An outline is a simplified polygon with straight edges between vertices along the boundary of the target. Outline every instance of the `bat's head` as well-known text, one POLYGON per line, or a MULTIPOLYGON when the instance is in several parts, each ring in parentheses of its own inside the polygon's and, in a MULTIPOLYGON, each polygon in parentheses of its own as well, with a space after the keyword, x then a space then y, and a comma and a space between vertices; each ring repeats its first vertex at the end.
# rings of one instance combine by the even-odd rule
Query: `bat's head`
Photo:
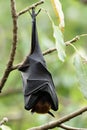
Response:
POLYGON ((50 96, 47 92, 42 92, 39 96, 34 106, 32 107, 31 112, 34 113, 35 112, 41 114, 46 114, 47 113, 54 117, 54 116, 50 111, 52 104, 50 96))

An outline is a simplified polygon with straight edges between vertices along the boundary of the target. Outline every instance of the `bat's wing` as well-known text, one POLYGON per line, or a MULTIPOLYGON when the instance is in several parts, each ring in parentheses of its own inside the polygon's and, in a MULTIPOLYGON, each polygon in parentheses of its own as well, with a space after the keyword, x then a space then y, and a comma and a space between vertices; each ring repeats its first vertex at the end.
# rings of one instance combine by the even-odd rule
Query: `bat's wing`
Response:
MULTIPOLYGON (((30 70, 29 75, 29 76, 27 80, 27 83, 24 88, 24 95, 26 98, 30 95, 32 94, 33 96, 37 94, 37 92, 47 92, 50 96, 53 103, 52 108, 53 110, 57 110, 58 108, 58 102, 56 94, 54 85, 51 75, 47 70, 41 63, 36 63, 38 64, 35 64, 31 66, 30 65, 29 72, 30 70)), ((26 103, 26 106, 28 106, 27 109, 30 109, 31 107, 32 106, 28 103, 31 102, 29 97, 26 103)), ((38 98, 38 94, 37 96, 34 97, 36 98, 33 98, 34 100, 38 98)), ((34 102, 36 101, 31 100, 34 102)))
POLYGON ((32 109, 34 105, 35 105, 40 93, 44 94, 43 93, 43 92, 47 92, 47 93, 50 97, 51 102, 50 100, 51 106, 51 107, 55 112, 58 108, 58 102, 56 94, 54 91, 53 89, 52 91, 52 85, 51 87, 50 83, 47 83, 45 82, 42 87, 38 90, 36 90, 38 91, 34 93, 29 96, 30 95, 25 95, 25 108, 28 110, 32 109))
POLYGON ((50 73, 47 69, 46 66, 46 64, 41 51, 38 40, 36 25, 36 15, 33 9, 32 16, 32 20, 33 18, 32 25, 32 36, 31 49, 31 53, 27 58, 24 64, 18 69, 20 70, 22 74, 23 84, 24 95, 25 103, 25 108, 29 110, 33 107, 38 97, 38 94, 41 92, 46 92, 50 95, 52 102, 52 108, 53 110, 57 110, 58 108, 58 100, 56 94, 54 85, 51 74, 50 73), (29 64, 29 65, 27 68, 26 65, 29 64))
POLYGON ((24 71, 22 73, 23 82, 23 86, 25 101, 25 108, 29 110, 30 109, 31 109, 37 99, 39 95, 36 93, 42 92, 46 92, 50 95, 52 102, 52 108, 53 110, 57 110, 58 108, 58 100, 56 95, 55 88, 52 78, 51 74, 48 71, 40 62, 38 64, 37 62, 32 65, 31 64, 30 62, 30 67, 24 71))

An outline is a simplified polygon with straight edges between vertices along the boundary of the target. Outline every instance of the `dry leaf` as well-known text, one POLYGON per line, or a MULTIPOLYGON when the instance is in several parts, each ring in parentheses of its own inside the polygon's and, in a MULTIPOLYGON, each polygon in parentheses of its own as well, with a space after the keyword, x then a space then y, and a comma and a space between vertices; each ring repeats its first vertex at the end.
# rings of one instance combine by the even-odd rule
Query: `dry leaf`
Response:
POLYGON ((62 10, 62 6, 59 0, 51 0, 53 6, 55 10, 57 17, 58 15, 59 21, 59 27, 63 32, 65 25, 64 18, 64 14, 62 10))

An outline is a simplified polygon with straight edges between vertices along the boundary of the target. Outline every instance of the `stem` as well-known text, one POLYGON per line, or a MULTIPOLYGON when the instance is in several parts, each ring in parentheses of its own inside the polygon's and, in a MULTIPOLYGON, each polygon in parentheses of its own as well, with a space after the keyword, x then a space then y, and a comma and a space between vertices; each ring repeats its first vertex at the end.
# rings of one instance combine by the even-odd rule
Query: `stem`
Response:
POLYGON ((1 91, 10 73, 11 69, 11 68, 13 65, 15 55, 16 51, 17 37, 17 28, 18 30, 17 24, 17 20, 16 7, 15 0, 11 0, 11 11, 13 22, 13 34, 12 47, 11 49, 9 61, 8 60, 7 66, 5 70, 2 78, 0 82, 0 91, 1 91))
POLYGON ((19 12, 17 16, 18 16, 18 17, 27 12, 31 9, 37 7, 39 5, 44 3, 44 0, 40 0, 40 1, 30 6, 19 12))

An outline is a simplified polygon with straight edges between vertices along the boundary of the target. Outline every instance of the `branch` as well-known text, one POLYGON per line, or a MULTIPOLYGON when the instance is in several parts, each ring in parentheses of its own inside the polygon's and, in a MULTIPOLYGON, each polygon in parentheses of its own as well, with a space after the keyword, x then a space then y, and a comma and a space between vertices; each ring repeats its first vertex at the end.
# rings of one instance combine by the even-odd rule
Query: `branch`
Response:
POLYGON ((7 68, 6 68, 2 78, 0 82, 0 91, 1 91, 10 73, 11 69, 11 68, 13 65, 13 63, 15 55, 16 50, 17 38, 17 18, 16 9, 15 0, 11 0, 11 11, 13 22, 13 35, 12 46, 10 54, 10 56, 9 60, 7 64, 7 68))
POLYGON ((53 48, 51 48, 43 52, 43 55, 46 55, 51 53, 57 50, 55 47, 53 48))
POLYGON ((87 130, 86 128, 78 128, 72 127, 62 124, 61 124, 58 126, 66 130, 87 130))
POLYGON ((18 17, 23 14, 27 12, 31 9, 37 7, 39 5, 44 3, 44 0, 40 0, 40 1, 28 7, 21 11, 17 14, 18 17))
MULTIPOLYGON (((66 46, 67 46, 76 42, 81 39, 79 38, 82 37, 87 36, 87 34, 81 34, 83 35, 78 35, 74 37, 74 38, 70 40, 65 42, 66 46)), ((43 52, 43 55, 46 55, 51 53, 57 50, 55 46, 54 48, 51 48, 43 52)), ((11 71, 16 70, 14 69, 18 69, 18 67, 22 65, 27 58, 27 55, 23 62, 18 64, 14 66, 12 66, 11 71)))
POLYGON ((11 71, 18 69, 18 67, 22 65, 22 63, 20 63, 11 67, 11 71))
POLYGON ((73 43, 78 41, 79 39, 80 41, 80 36, 78 36, 80 35, 76 36, 72 39, 64 43, 66 43, 66 47, 67 46, 73 43))
POLYGON ((87 34, 80 34, 82 35, 78 35, 74 37, 74 38, 69 41, 65 42, 66 43, 66 47, 67 46, 73 43, 78 41, 78 39, 79 41, 81 37, 83 37, 87 36, 87 34))
MULTIPOLYGON (((78 35, 73 38, 70 40, 65 42, 66 46, 67 46, 76 42, 79 40, 80 40, 81 37, 83 37, 87 36, 87 34, 80 34, 82 35, 78 35)), ((50 49, 49 49, 44 52, 43 51, 43 55, 46 55, 51 53, 57 50, 55 47, 50 49)))
POLYGON ((75 117, 76 117, 80 115, 86 111, 87 111, 87 106, 85 107, 84 107, 79 110, 68 115, 63 117, 56 121, 50 122, 44 125, 37 127, 30 128, 29 130, 45 130, 52 129, 56 127, 60 127, 60 123, 61 124, 70 120, 74 118, 75 117))

